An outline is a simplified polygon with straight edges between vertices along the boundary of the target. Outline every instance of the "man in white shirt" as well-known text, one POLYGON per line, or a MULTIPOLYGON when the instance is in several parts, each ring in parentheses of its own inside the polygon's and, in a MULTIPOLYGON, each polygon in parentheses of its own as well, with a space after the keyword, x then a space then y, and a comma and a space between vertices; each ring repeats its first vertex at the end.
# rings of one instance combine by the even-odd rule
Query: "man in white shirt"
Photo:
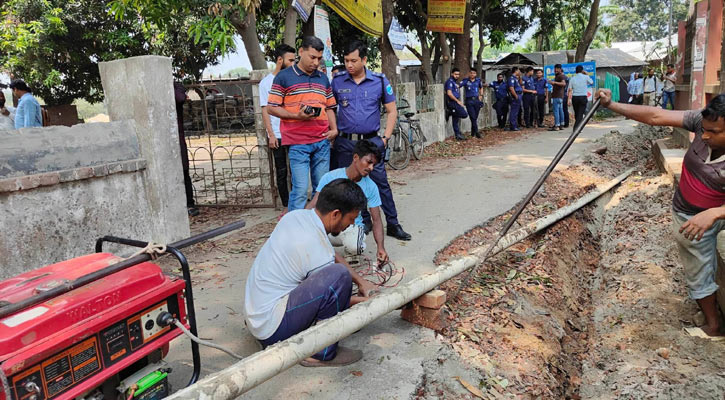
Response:
POLYGON ((577 65, 575 69, 575 75, 570 78, 569 85, 569 104, 572 104, 574 109, 575 117, 574 130, 577 127, 585 114, 588 101, 588 95, 589 85, 593 85, 593 81, 584 70, 582 65, 577 65))
POLYGON ((663 109, 667 109, 668 103, 671 104, 671 109, 675 109, 675 102, 676 80, 676 74, 675 69, 673 64, 667 64, 667 73, 663 76, 663 80, 662 107, 663 109))
MULTIPOLYGON (((354 304, 367 300, 376 286, 359 276, 333 249, 327 234, 338 235, 354 222, 360 211, 366 208, 366 199, 362 189, 354 182, 348 179, 336 179, 320 190, 315 209, 300 209, 289 212, 282 218, 256 257, 246 282, 244 311, 247 328, 265 347, 286 339, 308 328, 320 320, 330 318, 354 304), (359 296, 351 296, 353 281, 358 287, 359 296)), ((348 365, 362 359, 362 351, 341 347, 336 343, 327 347, 313 356, 302 361, 301 365, 311 367, 348 365)))
POLYGON ((286 214, 289 198, 289 193, 287 179, 287 150, 288 146, 282 146, 281 142, 280 119, 269 114, 267 108, 268 98, 275 76, 282 70, 293 65, 295 61, 296 50, 287 44, 281 44, 275 50, 275 70, 260 81, 259 86, 259 96, 262 113, 263 122, 267 133, 269 146, 273 153, 275 168, 277 189, 284 208, 282 214, 286 214))
POLYGON ((658 89, 661 89, 661 84, 658 78, 654 74, 654 69, 649 67, 647 76, 643 79, 643 92, 644 90, 643 104, 650 106, 655 106, 656 92, 657 94, 658 89))

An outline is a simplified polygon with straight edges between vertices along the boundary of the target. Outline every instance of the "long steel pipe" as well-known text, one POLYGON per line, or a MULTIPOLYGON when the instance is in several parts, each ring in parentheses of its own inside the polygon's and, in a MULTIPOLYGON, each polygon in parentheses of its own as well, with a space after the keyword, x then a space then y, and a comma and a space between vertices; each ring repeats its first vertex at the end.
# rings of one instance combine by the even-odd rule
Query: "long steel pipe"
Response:
MULTIPOLYGON (((188 399, 221 400, 234 399, 245 392, 271 378, 324 348, 352 334, 375 320, 415 299, 480 262, 483 245, 471 250, 472 255, 451 261, 438 267, 433 273, 419 277, 397 288, 385 290, 378 295, 312 327, 286 340, 269 347, 246 358, 221 371, 212 374, 167 398, 174 400, 188 399)), ((564 218, 608 191, 625 179, 633 171, 630 169, 612 180, 599 186, 572 204, 527 225, 502 239, 490 253, 497 253, 564 218)))

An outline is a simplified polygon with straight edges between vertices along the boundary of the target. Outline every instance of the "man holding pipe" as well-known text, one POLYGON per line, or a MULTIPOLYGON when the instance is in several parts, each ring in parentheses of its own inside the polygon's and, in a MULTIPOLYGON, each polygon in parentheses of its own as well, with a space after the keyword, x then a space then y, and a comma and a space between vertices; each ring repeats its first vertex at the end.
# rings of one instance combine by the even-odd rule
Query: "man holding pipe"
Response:
POLYGON ((612 102, 610 90, 600 89, 597 94, 601 101, 601 105, 628 118, 654 126, 669 126, 683 128, 696 134, 684 158, 681 177, 673 199, 673 233, 677 242, 681 261, 683 265, 690 297, 695 300, 705 315, 706 321, 705 326, 685 329, 690 335, 714 339, 723 337, 723 330, 720 324, 716 293, 718 289, 715 279, 717 268, 717 235, 725 226, 725 94, 715 96, 703 110, 665 110, 661 108, 612 102))

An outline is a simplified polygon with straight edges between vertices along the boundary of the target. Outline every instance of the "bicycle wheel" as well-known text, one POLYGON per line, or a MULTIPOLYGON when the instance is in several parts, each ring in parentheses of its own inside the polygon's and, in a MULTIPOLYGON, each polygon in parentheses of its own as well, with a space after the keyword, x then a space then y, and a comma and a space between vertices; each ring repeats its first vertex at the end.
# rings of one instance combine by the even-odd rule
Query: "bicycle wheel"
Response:
POLYGON ((390 150, 390 156, 387 164, 392 168, 396 170, 402 170, 408 166, 410 159, 410 144, 407 138, 401 134, 400 130, 396 130, 393 135, 389 144, 390 150))
POLYGON ((420 160, 422 158, 425 144, 425 139, 419 127, 415 125, 412 125, 409 133, 412 153, 416 160, 420 160))

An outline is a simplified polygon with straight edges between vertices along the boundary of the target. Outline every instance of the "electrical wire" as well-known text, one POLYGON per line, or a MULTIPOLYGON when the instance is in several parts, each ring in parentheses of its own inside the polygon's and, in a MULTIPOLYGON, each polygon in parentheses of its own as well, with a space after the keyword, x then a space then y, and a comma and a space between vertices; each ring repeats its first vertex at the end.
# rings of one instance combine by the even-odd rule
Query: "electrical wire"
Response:
POLYGON ((241 360, 245 358, 220 345, 201 339, 197 337, 187 330, 185 326, 176 319, 172 319, 172 323, 177 327, 192 340, 197 343, 201 345, 209 347, 222 351, 235 358, 241 360))
POLYGON ((394 263, 387 261, 385 263, 375 266, 370 258, 363 256, 362 257, 359 268, 355 268, 359 275, 374 284, 380 288, 393 288, 399 285, 402 281, 405 275, 405 271, 404 267, 397 268, 394 263))

